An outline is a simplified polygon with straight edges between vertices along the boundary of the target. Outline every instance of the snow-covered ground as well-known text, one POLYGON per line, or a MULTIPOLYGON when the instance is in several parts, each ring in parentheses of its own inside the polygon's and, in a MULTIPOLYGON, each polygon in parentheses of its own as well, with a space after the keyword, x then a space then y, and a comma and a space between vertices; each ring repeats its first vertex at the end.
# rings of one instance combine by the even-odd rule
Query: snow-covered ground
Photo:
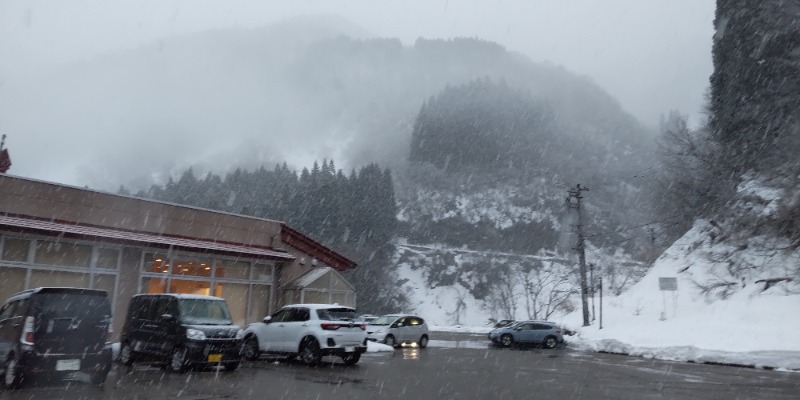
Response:
MULTIPOLYGON (((618 297, 603 298, 603 329, 599 329, 599 299, 595 298, 595 319, 590 327, 582 327, 582 314, 580 308, 575 313, 550 319, 578 332, 575 336, 566 337, 570 346, 581 349, 612 352, 668 360, 733 364, 792 370, 800 370, 800 295, 796 283, 780 282, 765 290, 762 274, 749 275, 740 282, 731 282, 732 277, 726 270, 734 256, 760 266, 762 271, 780 271, 781 265, 797 265, 797 254, 726 248, 726 244, 716 243, 707 234, 714 227, 703 221, 666 251, 644 278, 618 297), (677 278, 677 291, 660 291, 659 284, 660 277, 677 278), (732 286, 714 286, 719 282, 736 283, 732 286)), ((464 296, 462 288, 447 287, 425 288, 423 272, 401 265, 398 273, 408 280, 406 284, 411 293, 414 310, 428 320, 434 331, 487 333, 487 317, 492 314, 470 296, 464 296)))

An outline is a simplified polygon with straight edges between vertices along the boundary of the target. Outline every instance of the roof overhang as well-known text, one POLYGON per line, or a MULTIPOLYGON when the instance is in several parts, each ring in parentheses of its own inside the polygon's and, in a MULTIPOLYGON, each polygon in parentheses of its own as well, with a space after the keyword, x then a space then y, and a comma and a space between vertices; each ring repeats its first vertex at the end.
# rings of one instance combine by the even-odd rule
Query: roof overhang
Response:
POLYGON ((309 237, 292 228, 285 224, 281 224, 281 236, 282 242, 295 248, 315 258, 325 264, 340 272, 354 268, 358 265, 353 261, 329 248, 315 241, 309 237))
POLYGON ((154 245, 169 246, 180 249, 208 252, 215 252, 286 261, 295 260, 294 256, 288 253, 266 248, 216 241, 211 241, 181 237, 162 235, 146 232, 138 232, 75 224, 70 222, 44 220, 20 216, 0 215, 0 227, 8 228, 20 232, 36 232, 46 234, 68 235, 84 238, 99 238, 112 241, 131 242, 154 245))

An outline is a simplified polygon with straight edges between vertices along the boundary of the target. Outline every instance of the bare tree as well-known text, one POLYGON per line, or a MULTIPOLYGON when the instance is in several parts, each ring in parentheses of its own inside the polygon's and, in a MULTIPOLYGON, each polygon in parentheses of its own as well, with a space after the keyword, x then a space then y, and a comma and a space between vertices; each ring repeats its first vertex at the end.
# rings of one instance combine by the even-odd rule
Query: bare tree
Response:
POLYGON ((452 286, 452 288, 456 293, 456 303, 454 311, 453 320, 454 325, 461 325, 461 319, 466 311, 467 306, 465 301, 466 293, 464 290, 460 290, 457 285, 452 286))
POLYGON ((705 127, 695 130, 689 129, 686 117, 672 110, 667 118, 661 118, 661 136, 659 141, 660 155, 660 163, 659 174, 652 182, 653 203, 657 212, 663 217, 663 227, 670 239, 675 239, 689 229, 694 216, 704 216, 729 198, 735 187, 735 177, 731 175, 735 169, 730 166, 732 160, 727 160, 720 156, 719 148, 705 127))
POLYGON ((484 304, 488 311, 494 315, 499 315, 500 319, 515 319, 516 312, 518 307, 517 303, 516 284, 513 276, 508 266, 492 266, 499 269, 498 279, 493 282, 486 300, 484 304))
POLYGON ((517 265, 516 271, 521 281, 527 314, 530 319, 548 318, 569 299, 570 293, 575 290, 568 270, 563 266, 551 261, 548 267, 541 263, 517 265))

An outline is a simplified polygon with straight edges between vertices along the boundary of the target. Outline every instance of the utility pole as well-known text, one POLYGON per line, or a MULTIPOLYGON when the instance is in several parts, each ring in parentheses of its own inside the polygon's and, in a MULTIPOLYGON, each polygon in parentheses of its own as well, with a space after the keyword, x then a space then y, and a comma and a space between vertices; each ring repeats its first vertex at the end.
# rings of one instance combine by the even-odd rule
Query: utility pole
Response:
POLYGON ((599 288, 600 300, 599 298, 600 304, 600 310, 599 329, 602 330, 603 328, 603 304, 602 300, 603 296, 603 292, 602 275, 599 279, 599 285, 598 290, 599 288))
POLYGON ((583 230, 582 229, 581 192, 590 190, 587 188, 582 188, 580 184, 577 184, 575 189, 569 189, 566 201, 567 207, 577 210, 578 222, 576 226, 578 239, 576 249, 579 255, 580 277, 582 305, 583 317, 583 326, 590 326, 589 318, 588 297, 587 273, 586 268, 583 230))
POLYGON ((589 272, 590 270, 589 279, 589 287, 591 299, 591 321, 594 322, 595 320, 595 288, 594 271, 595 263, 589 263, 589 272))

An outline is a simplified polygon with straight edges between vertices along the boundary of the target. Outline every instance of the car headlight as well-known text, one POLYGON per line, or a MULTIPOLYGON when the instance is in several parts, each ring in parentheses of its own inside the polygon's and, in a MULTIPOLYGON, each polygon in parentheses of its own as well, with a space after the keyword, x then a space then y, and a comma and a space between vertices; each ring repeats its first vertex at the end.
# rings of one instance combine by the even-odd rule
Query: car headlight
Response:
POLYGON ((236 339, 243 339, 244 335, 244 330, 240 329, 239 329, 236 334, 236 339))
POLYGON ((383 329, 381 329, 374 332, 376 334, 380 334, 385 333, 385 330, 383 329))
POLYGON ((195 329, 190 328, 186 330, 186 335, 187 339, 196 340, 205 340, 206 338, 205 334, 203 331, 195 329))

